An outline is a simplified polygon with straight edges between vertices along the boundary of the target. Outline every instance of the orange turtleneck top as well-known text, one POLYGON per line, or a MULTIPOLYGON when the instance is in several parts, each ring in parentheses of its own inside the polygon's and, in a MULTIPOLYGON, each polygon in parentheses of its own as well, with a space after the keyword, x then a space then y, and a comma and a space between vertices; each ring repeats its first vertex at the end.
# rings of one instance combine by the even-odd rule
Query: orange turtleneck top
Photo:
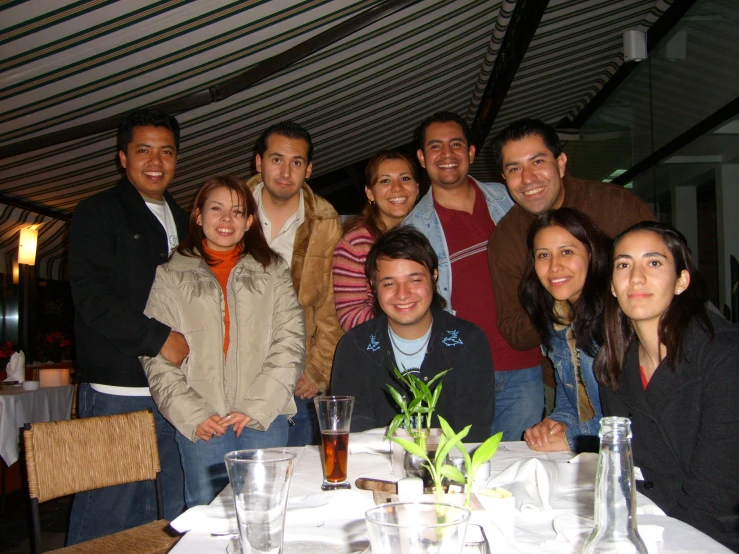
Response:
POLYGON ((229 343, 229 334, 230 324, 227 287, 228 279, 231 272, 242 256, 240 245, 228 251, 218 251, 208 248, 204 240, 203 248, 211 257, 213 261, 209 265, 221 286, 224 299, 224 345, 223 343, 224 356, 227 352, 229 343))

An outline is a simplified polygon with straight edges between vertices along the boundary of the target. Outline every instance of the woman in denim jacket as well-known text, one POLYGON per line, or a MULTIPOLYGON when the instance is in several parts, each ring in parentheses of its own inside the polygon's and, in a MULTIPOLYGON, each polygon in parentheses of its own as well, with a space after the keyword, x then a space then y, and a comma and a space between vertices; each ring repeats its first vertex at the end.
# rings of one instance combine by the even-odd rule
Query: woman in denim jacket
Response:
POLYGON ((591 450, 597 446, 597 435, 602 414, 598 386, 593 373, 593 359, 603 341, 603 323, 604 298, 608 285, 608 256, 610 241, 588 216, 572 208, 563 208, 540 215, 532 224, 527 237, 528 251, 527 268, 519 289, 520 302, 531 318, 542 338, 542 351, 552 360, 556 373, 556 393, 554 410, 547 418, 525 432, 524 438, 531 449, 540 451, 591 450))

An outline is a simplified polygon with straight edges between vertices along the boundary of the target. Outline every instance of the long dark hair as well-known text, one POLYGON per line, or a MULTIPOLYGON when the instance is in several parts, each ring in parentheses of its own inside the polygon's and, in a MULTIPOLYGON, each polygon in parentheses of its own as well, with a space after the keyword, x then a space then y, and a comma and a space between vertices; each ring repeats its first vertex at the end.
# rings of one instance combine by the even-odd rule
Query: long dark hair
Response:
MULTIPOLYGON (((693 263, 685 237, 679 231, 664 223, 645 221, 632 226, 617 236, 614 240, 611 258, 611 271, 613 271, 613 255, 617 246, 624 237, 635 232, 646 231, 654 233, 660 238, 671 253, 674 261, 676 276, 680 276, 682 270, 687 270, 690 278, 687 288, 679 295, 674 296, 669 306, 660 318, 658 330, 659 341, 666 347, 668 365, 673 371, 677 363, 685 359, 684 348, 684 341, 687 330, 695 318, 713 340, 713 328, 706 309, 706 290, 704 282, 693 263)), ((605 319, 605 342, 594 363, 594 372, 599 381, 615 390, 620 382, 623 361, 627 350, 637 338, 632 322, 624 313, 616 299, 609 294, 606 302, 605 319)))
POLYGON ((383 313, 379 301, 376 280, 378 269, 378 261, 382 259, 391 260, 408 260, 420 264, 428 270, 433 286, 432 308, 442 310, 446 308, 446 299, 439 293, 437 284, 438 278, 433 276, 438 269, 438 258, 428 239, 421 232, 410 226, 402 225, 387 232, 376 241, 368 254, 365 264, 365 273, 371 287, 374 299, 374 312, 376 316, 383 313))
POLYGON ((190 215, 188 237, 178 245, 177 252, 184 256, 195 257, 201 257, 210 265, 215 262, 202 246, 205 237, 202 226, 197 224, 197 216, 202 213, 207 200, 214 189, 222 187, 234 192, 245 207, 246 217, 253 215, 252 224, 245 233, 242 242, 242 256, 249 254, 266 269, 270 264, 279 261, 279 255, 270 248, 265 238, 259 221, 257 204, 252 194, 241 179, 231 175, 210 177, 196 195, 190 215))
MULTIPOLYGON (((402 160, 407 164, 414 179, 417 183, 419 182, 417 166, 414 161, 404 154, 398 151, 390 150, 382 150, 373 155, 369 161, 365 169, 365 183, 367 188, 372 189, 377 183, 380 165, 385 161, 390 160, 402 160)), ((385 226, 382 220, 380 212, 376 202, 372 203, 367 201, 360 215, 351 218, 347 220, 344 226, 344 232, 346 233, 359 227, 366 227, 375 240, 381 235, 389 230, 385 226)))
POLYGON ((604 339, 603 324, 604 300, 609 280, 609 259, 610 241, 603 231, 586 215, 573 208, 561 208, 539 215, 531 225, 527 238, 528 249, 526 270, 519 286, 519 300, 534 324, 542 339, 543 344, 548 350, 551 346, 551 323, 566 323, 558 321, 554 309, 554 299, 541 283, 535 271, 534 241, 538 233, 546 228, 555 226, 563 228, 584 245, 590 255, 587 274, 582 292, 574 304, 568 302, 573 316, 571 323, 577 346, 593 357, 604 339))

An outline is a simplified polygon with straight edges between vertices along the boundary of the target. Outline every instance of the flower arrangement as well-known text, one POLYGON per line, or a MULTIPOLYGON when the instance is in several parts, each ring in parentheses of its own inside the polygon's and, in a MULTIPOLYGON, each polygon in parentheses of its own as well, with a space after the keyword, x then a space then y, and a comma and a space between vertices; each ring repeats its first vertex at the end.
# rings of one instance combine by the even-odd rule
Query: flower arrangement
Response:
POLYGON ((0 345, 0 369, 4 369, 7 365, 9 361, 15 350, 11 342, 7 341, 6 343, 0 345))
POLYGON ((72 343, 71 338, 67 335, 58 331, 52 331, 54 332, 40 333, 37 336, 37 350, 36 354, 38 361, 45 362, 57 362, 70 359, 72 343))

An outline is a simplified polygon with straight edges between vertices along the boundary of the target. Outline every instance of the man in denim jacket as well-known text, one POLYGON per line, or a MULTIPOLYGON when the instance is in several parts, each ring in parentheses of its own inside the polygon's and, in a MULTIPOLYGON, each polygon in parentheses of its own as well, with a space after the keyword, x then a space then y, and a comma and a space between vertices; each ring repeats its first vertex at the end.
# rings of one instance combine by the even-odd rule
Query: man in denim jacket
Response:
POLYGON ((452 112, 439 112, 425 120, 417 131, 418 159, 429 175, 431 187, 404 222, 417 228, 427 236, 439 259, 438 286, 450 312, 481 327, 490 342, 496 376, 496 413, 491 433, 503 431, 505 440, 520 440, 524 430, 542 419, 544 404, 541 370, 541 353, 537 347, 523 352, 514 350, 498 331, 494 294, 487 263, 487 241, 498 223, 513 205, 504 185, 499 183, 482 183, 469 176, 469 168, 475 158, 475 148, 471 143, 471 134, 465 121, 452 112))

